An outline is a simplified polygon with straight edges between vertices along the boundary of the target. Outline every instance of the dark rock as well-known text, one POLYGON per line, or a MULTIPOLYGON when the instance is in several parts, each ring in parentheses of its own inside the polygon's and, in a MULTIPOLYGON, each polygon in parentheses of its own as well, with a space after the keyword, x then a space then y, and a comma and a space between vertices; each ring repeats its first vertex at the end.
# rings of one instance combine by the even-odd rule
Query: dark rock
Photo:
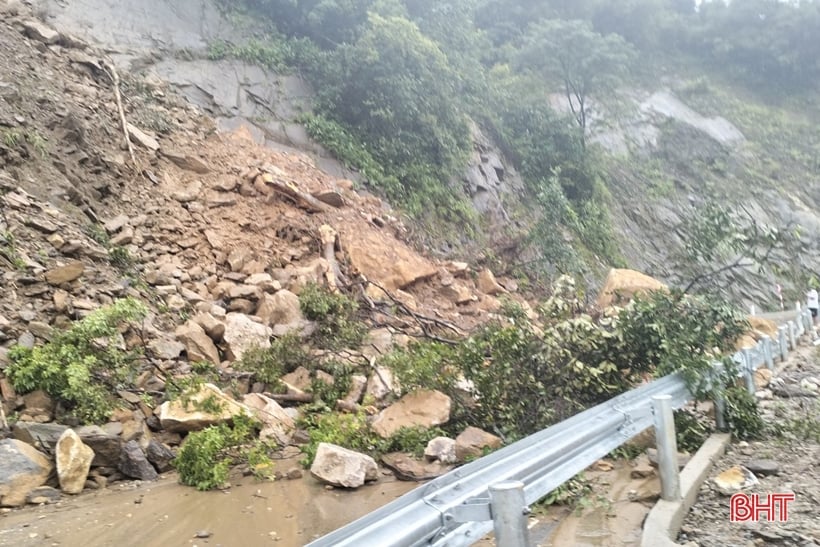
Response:
POLYGON ((69 426, 54 423, 42 424, 31 422, 16 422, 12 429, 12 434, 14 438, 31 445, 44 452, 53 453, 54 449, 61 435, 69 426))
POLYGON ((77 429, 77 432, 84 444, 88 445, 95 452, 95 457, 92 463, 92 467, 116 467, 119 463, 122 450, 122 440, 117 436, 111 435, 107 433, 101 428, 97 426, 87 426, 77 429))
POLYGON ((157 472, 148 460, 139 445, 136 441, 128 441, 123 447, 118 468, 123 474, 130 478, 147 481, 152 481, 158 478, 157 472))
POLYGON ((780 464, 774 460, 766 459, 754 459, 749 461, 745 465, 745 467, 757 475, 777 475, 780 471, 780 464))
POLYGON ((158 472, 163 473, 171 470, 172 468, 171 461, 175 456, 173 451, 167 446, 161 443, 156 440, 152 439, 149 444, 146 451, 146 456, 149 462, 154 465, 158 472))
POLYGON ((34 489, 27 495, 26 502, 30 504, 46 504, 55 503, 59 501, 61 497, 61 492, 53 487, 43 486, 34 489))

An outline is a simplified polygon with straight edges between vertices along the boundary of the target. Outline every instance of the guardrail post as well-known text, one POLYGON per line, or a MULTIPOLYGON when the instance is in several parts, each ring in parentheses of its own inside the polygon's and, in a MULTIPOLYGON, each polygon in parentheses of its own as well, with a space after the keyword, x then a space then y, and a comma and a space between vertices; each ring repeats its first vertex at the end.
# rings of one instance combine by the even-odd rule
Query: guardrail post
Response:
POLYGON ((786 332, 786 327, 782 325, 778 327, 778 339, 780 358, 781 361, 785 361, 787 357, 786 332))
POLYGON ((528 515, 529 511, 525 501, 524 492, 524 484, 519 481, 508 481, 490 485, 489 492, 494 528, 496 547, 529 547, 528 515))
POLYGON ((770 370, 774 370, 774 362, 772 344, 772 339, 767 335, 763 335, 761 339, 761 347, 764 357, 766 367, 770 370))
POLYGON ((661 496, 664 501, 679 501, 681 496, 680 491, 680 482, 677 458, 677 448, 674 418, 670 395, 660 395, 652 397, 658 457, 661 485, 661 496))
POLYGON ((727 431, 727 425, 725 419, 725 398, 722 393, 716 397, 714 401, 715 414, 715 418, 716 426, 719 431, 723 432, 727 431))
POLYGON ((796 348, 796 326, 794 320, 788 322, 788 331, 789 347, 793 352, 796 348))
POLYGON ((752 364, 751 353, 750 348, 744 348, 742 351, 744 362, 743 366, 744 368, 744 377, 748 394, 754 395, 756 391, 756 386, 754 380, 754 368, 752 364))

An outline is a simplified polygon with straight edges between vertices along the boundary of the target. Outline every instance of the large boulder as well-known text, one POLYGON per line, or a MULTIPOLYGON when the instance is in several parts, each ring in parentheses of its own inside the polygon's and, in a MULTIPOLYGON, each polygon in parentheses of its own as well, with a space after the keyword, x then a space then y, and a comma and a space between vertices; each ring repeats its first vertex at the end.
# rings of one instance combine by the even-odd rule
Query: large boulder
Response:
POLYGON ((275 440, 279 445, 284 446, 290 443, 292 436, 296 429, 296 425, 292 417, 275 401, 261 394, 256 393, 252 393, 244 396, 243 402, 263 425, 263 429, 260 433, 260 438, 264 440, 269 438, 275 440))
POLYGON ((312 475, 319 480, 330 485, 349 488, 355 488, 362 486, 365 482, 377 480, 378 476, 378 468, 376 462, 369 456, 335 445, 327 443, 320 443, 317 449, 316 456, 310 470, 312 475))
POLYGON ((68 428, 68 426, 54 423, 46 423, 42 424, 34 422, 27 422, 17 421, 12 428, 12 434, 14 438, 33 446, 39 450, 48 453, 52 453, 60 437, 68 428))
POLYGON ((205 361, 217 365, 220 363, 219 353, 212 339, 197 322, 191 320, 177 328, 175 333, 178 340, 185 345, 188 359, 190 362, 205 361))
POLYGON ((403 427, 431 427, 448 422, 450 417, 451 403, 450 397, 436 390, 418 390, 403 397, 399 401, 383 410, 372 423, 372 428, 380 437, 389 438, 403 427))
POLYGON ((305 321, 300 306, 299 297, 290 291, 286 290, 281 290, 272 295, 266 293, 260 301, 256 313, 256 315, 262 319, 264 323, 272 327, 276 325, 290 325, 299 326, 305 321))
POLYGON ((270 339, 273 334, 271 328, 267 326, 254 321, 246 315, 239 313, 227 313, 225 321, 225 326, 224 341, 227 347, 227 356, 230 361, 240 360, 245 352, 253 348, 270 348, 270 339))
POLYGON ((611 269, 599 294, 597 301, 598 307, 602 309, 611 306, 619 306, 624 305, 637 295, 659 290, 667 290, 666 285, 651 277, 637 271, 626 269, 611 269))
POLYGON ((79 494, 83 489, 95 454, 91 448, 83 443, 79 436, 73 429, 66 429, 57 442, 55 454, 56 464, 60 488, 68 494, 79 494))
POLYGON ((482 456, 485 449, 489 449, 493 450, 499 448, 502 444, 502 440, 498 437, 478 428, 472 427, 467 427, 464 431, 457 436, 455 440, 455 454, 458 461, 464 461, 469 458, 474 458, 482 456))
POLYGON ((147 458, 144 452, 136 441, 128 441, 123 447, 118 468, 121 473, 130 478, 147 481, 152 481, 158 479, 158 474, 147 458))
POLYGON ((397 245, 396 240, 374 229, 365 228, 354 233, 343 234, 343 246, 346 250, 352 265, 355 269, 391 292, 407 287, 419 281, 430 278, 436 275, 438 271, 436 266, 405 245, 397 245))
POLYGON ((77 429, 76 431, 83 443, 92 449, 95 455, 91 464, 94 467, 116 467, 119 461, 121 451, 123 442, 119 436, 108 433, 99 426, 85 426, 77 429))
POLYGON ((43 485, 47 480, 53 468, 49 458, 31 446, 16 439, 5 439, 0 441, 0 506, 9 506, 14 507, 24 505, 28 494, 34 489, 43 485))
POLYGON ((228 421, 233 417, 241 414, 250 415, 249 409, 234 400, 224 393, 215 385, 206 383, 196 392, 187 396, 164 402, 158 409, 158 415, 162 428, 170 432, 188 432, 202 429, 209 426, 228 421))

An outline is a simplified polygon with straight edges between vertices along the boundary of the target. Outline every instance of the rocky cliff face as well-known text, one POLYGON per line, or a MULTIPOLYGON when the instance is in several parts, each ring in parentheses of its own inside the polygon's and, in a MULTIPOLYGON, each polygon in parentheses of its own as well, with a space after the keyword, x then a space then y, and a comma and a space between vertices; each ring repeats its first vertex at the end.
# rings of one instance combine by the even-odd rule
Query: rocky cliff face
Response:
MULTIPOLYGON (((800 252, 775 256, 783 275, 757 274, 755 266, 730 272, 731 296, 747 304, 777 308, 779 300, 772 290, 779 282, 790 296, 802 294, 793 266, 819 271, 817 244, 820 226, 816 172, 775 153, 756 129, 749 131, 747 125, 767 123, 749 116, 732 101, 703 101, 712 91, 692 90, 688 84, 670 79, 659 89, 635 90, 629 105, 615 112, 593 103, 590 140, 603 146, 613 160, 607 183, 613 197, 611 208, 623 252, 630 265, 676 285, 686 282, 671 265, 688 235, 681 230, 681 219, 712 199, 749 210, 757 222, 779 228, 799 226, 800 252), (783 172, 792 171, 797 180, 783 172)), ((295 75, 280 75, 237 61, 208 61, 179 53, 202 52, 213 39, 237 40, 243 32, 219 13, 210 0, 189 0, 173 3, 155 0, 131 6, 107 0, 85 0, 63 4, 41 0, 38 6, 53 24, 115 51, 114 57, 125 70, 146 72, 153 79, 168 81, 192 103, 214 117, 223 131, 245 124, 255 142, 279 149, 310 152, 317 166, 335 177, 356 178, 311 140, 297 121, 299 114, 310 108, 311 90, 295 75)), ((528 222, 510 211, 520 211, 521 181, 492 141, 473 127, 474 150, 461 178, 452 182, 465 190, 484 222, 486 240, 492 244, 508 226, 528 222)), ((556 97, 555 107, 562 107, 564 98, 556 97)))

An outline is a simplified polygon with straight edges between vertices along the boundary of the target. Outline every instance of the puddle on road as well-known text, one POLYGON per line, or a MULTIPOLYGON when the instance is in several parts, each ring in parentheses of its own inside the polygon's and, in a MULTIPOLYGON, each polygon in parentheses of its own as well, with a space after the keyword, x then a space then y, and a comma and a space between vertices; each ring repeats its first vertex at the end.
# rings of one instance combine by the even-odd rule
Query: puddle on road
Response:
POLYGON ((17 547, 38 546, 125 546, 130 545, 170 547, 177 546, 251 546, 268 544, 283 547, 300 546, 386 504, 420 484, 382 476, 378 481, 354 491, 341 489, 327 490, 306 472, 303 479, 259 482, 250 477, 241 479, 238 485, 227 491, 202 492, 177 484, 175 476, 138 486, 125 485, 65 500, 62 505, 28 508, 0 516, 0 545, 17 547), (209 538, 194 538, 199 531, 210 532, 209 538))
POLYGON ((626 547, 640 544, 642 523, 655 501, 644 502, 632 501, 636 492, 638 498, 661 491, 657 476, 640 479, 631 478, 632 465, 624 461, 615 461, 613 470, 608 472, 588 471, 584 475, 593 482, 595 493, 591 495, 592 505, 580 511, 575 511, 563 518, 552 530, 546 539, 537 544, 542 547, 626 547), (601 495, 602 499, 597 499, 595 495, 601 495))

